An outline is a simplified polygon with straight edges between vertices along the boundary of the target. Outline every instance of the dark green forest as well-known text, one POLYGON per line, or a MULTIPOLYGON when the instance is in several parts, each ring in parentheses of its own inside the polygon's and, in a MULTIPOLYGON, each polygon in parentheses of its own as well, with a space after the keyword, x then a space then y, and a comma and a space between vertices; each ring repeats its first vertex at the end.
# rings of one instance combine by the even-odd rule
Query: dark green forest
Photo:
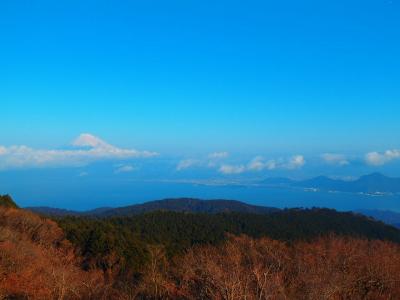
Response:
POLYGON ((10 195, 0 195, 0 206, 10 208, 18 208, 18 205, 15 203, 10 195))
POLYGON ((202 244, 217 245, 225 241, 231 235, 246 235, 253 238, 267 237, 272 239, 291 243, 299 240, 310 241, 322 236, 332 235, 385 240, 400 243, 400 231, 395 228, 352 213, 344 213, 328 209, 316 209, 289 209, 269 214, 228 213, 210 214, 173 212, 159 211, 126 217, 95 218, 70 216, 55 219, 66 234, 67 239, 71 241, 81 251, 81 255, 85 258, 85 267, 89 269, 96 268, 107 270, 117 266, 121 272, 140 272, 147 264, 149 257, 149 247, 156 245, 162 247, 169 258, 182 254, 193 246, 202 244))

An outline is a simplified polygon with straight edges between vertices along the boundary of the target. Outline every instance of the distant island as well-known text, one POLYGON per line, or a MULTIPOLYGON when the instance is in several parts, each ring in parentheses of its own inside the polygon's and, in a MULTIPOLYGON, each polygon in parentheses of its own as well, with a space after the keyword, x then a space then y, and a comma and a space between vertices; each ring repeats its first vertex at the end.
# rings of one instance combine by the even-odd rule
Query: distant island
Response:
POLYGON ((337 179, 333 179, 325 176, 321 176, 306 180, 294 180, 286 178, 269 178, 259 182, 261 185, 273 187, 294 187, 306 189, 313 191, 326 191, 337 192, 360 193, 373 195, 392 194, 400 193, 400 178, 394 178, 388 177, 380 173, 373 173, 368 175, 362 176, 358 179, 349 181, 337 179))

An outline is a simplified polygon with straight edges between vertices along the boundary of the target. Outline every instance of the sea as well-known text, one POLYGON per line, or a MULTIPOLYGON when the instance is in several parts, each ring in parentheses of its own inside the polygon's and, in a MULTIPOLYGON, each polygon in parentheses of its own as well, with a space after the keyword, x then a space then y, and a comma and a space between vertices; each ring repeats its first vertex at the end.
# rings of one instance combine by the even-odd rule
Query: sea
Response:
POLYGON ((84 184, 68 184, 62 185, 58 184, 52 185, 51 182, 45 185, 25 183, 21 185, 9 185, 5 187, 0 186, 0 193, 10 193, 21 207, 34 206, 47 206, 82 211, 102 207, 115 207, 126 206, 161 199, 186 197, 204 199, 225 199, 242 201, 250 204, 281 208, 300 208, 323 207, 346 211, 362 209, 371 209, 390 210, 400 212, 400 195, 374 195, 325 191, 310 189, 279 187, 272 187, 257 185, 220 184, 203 184, 191 182, 178 182, 127 180, 128 181, 106 182, 97 181, 84 184))

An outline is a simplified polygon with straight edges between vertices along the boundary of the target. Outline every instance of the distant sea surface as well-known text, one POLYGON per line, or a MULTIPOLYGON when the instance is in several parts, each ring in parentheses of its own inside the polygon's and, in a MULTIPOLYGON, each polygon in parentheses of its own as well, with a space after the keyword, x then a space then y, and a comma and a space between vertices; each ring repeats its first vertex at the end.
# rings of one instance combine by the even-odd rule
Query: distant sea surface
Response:
POLYGON ((104 184, 100 182, 82 185, 67 185, 63 187, 47 185, 46 187, 38 185, 27 185, 23 187, 11 186, 6 189, 0 187, 0 193, 10 193, 21 206, 47 206, 77 210, 85 210, 100 207, 115 207, 135 204, 153 200, 157 200, 166 198, 189 197, 205 199, 226 199, 239 200, 252 204, 282 208, 303 207, 322 207, 333 208, 344 211, 358 209, 384 209, 396 211, 400 211, 400 195, 386 195, 378 196, 344 193, 336 193, 320 191, 306 191, 302 189, 280 188, 257 186, 215 185, 206 185, 190 183, 134 181, 126 181, 104 184))

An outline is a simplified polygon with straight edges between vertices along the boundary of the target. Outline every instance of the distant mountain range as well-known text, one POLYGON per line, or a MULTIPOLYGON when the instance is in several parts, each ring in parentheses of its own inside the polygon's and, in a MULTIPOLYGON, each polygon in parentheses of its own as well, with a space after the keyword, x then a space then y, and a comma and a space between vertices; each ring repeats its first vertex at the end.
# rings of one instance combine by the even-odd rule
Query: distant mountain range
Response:
POLYGON ((400 228, 400 213, 386 210, 375 210, 359 209, 361 210, 356 210, 355 212, 371 217, 377 220, 379 220, 387 224, 389 224, 397 227, 400 228))
POLYGON ((374 173, 360 177, 356 180, 350 181, 328 178, 330 177, 323 176, 301 181, 292 180, 287 178, 269 178, 261 181, 261 184, 269 186, 290 187, 296 187, 329 191, 376 194, 385 193, 400 193, 400 178, 391 178, 379 173, 374 173))
POLYGON ((84 211, 78 211, 63 209, 51 207, 43 206, 36 206, 34 207, 25 207, 25 209, 32 211, 32 212, 44 215, 51 216, 77 216, 90 215, 94 216, 101 215, 103 212, 108 211, 114 209, 110 207, 105 207, 97 208, 92 210, 84 211))
POLYGON ((122 216, 126 216, 139 214, 156 211, 171 211, 197 213, 210 213, 237 212, 263 214, 279 211, 278 208, 251 205, 239 201, 231 200, 203 200, 188 198, 178 198, 176 199, 167 199, 147 202, 142 204, 137 204, 129 206, 114 208, 100 208, 93 210, 82 212, 46 207, 27 207, 26 209, 40 214, 54 216, 65 216, 69 215, 74 216, 84 216, 82 215, 99 217, 122 216))

